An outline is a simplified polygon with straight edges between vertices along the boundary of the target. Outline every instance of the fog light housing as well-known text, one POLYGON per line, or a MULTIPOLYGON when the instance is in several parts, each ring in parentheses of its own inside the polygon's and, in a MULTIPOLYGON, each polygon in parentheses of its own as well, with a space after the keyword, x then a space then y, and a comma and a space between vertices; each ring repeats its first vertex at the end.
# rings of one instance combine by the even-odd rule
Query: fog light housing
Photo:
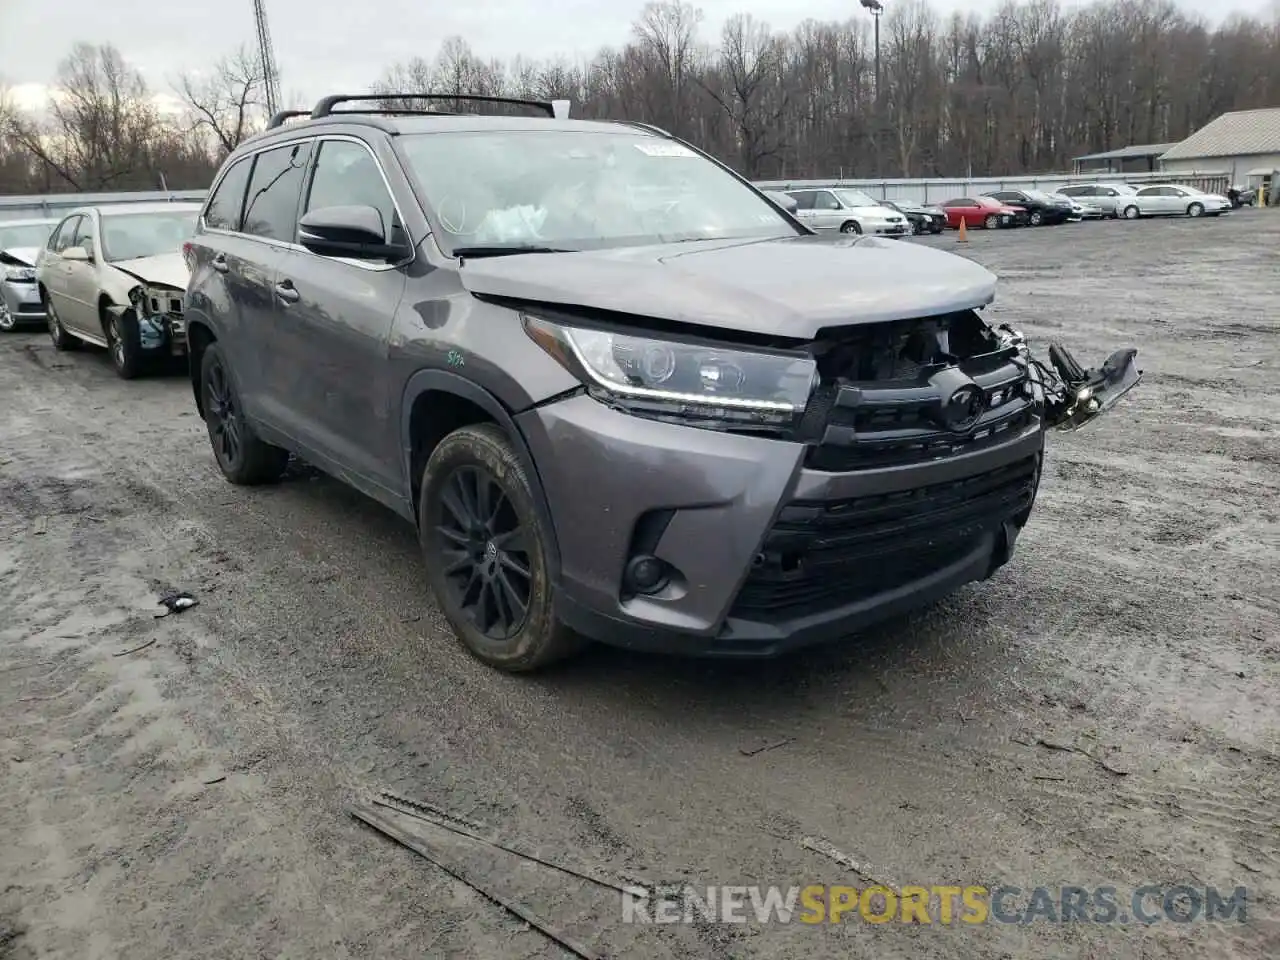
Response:
POLYGON ((624 574, 624 584, 628 592, 644 595, 650 595, 658 592, 666 586, 670 578, 670 568, 664 561, 651 555, 642 554, 632 558, 627 564, 624 574))

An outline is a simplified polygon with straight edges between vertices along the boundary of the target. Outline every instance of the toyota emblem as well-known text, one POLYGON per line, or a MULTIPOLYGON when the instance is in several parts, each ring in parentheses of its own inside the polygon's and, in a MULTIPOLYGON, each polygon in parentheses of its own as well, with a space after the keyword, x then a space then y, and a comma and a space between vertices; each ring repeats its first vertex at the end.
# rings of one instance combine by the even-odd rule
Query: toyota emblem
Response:
POLYGON ((983 413, 984 405, 984 397, 982 391, 974 385, 964 385, 955 390, 946 401, 943 411, 943 421, 947 428, 958 433, 965 432, 974 426, 983 413))

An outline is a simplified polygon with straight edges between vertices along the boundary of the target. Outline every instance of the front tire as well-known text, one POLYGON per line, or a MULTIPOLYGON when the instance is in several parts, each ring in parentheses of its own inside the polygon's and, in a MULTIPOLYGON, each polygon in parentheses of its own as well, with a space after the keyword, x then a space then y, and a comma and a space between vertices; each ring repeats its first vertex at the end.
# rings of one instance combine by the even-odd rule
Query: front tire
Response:
POLYGON ((857 222, 852 220, 844 223, 840 228, 840 233, 848 235, 857 235, 862 233, 862 228, 857 222))
POLYGON ((117 315, 107 311, 104 320, 104 329, 112 362, 118 376, 126 380, 136 379, 142 373, 143 361, 139 327, 136 316, 132 310, 126 310, 123 314, 117 315))
POLYGON ((1201 216, 1205 213, 1205 209, 1203 205, 1197 202, 1191 204, 1188 208, 1187 213, 1189 217, 1197 218, 1201 216))
POLYGON ((546 538, 521 461, 503 431, 491 423, 460 428, 444 438, 432 453, 423 473, 419 506, 419 532, 432 590, 462 645, 475 657, 490 666, 511 673, 531 672, 567 657, 582 645, 579 637, 554 618, 553 587, 547 570, 546 538))
POLYGON ((9 309, 7 303, 0 294, 0 333, 6 333, 11 332, 17 328, 17 321, 14 315, 9 309))
POLYGON ((985 229, 992 230, 998 229, 999 225, 999 217, 993 214, 988 216, 985 218, 984 225, 985 229))
POLYGON ((202 356, 200 377, 202 409, 216 461, 225 477, 235 485, 259 485, 277 481, 287 466, 289 455, 287 451, 264 442, 256 434, 246 418, 227 365, 218 345, 215 341, 206 347, 202 356))
POLYGON ((1038 211, 1034 211, 1030 214, 1029 221, 1030 225, 1034 227, 1040 226, 1044 224, 1044 216, 1042 212, 1038 211))
POLYGON ((1140 211, 1138 207, 1134 205, 1131 205, 1124 208, 1123 213, 1124 218, 1128 220, 1137 220, 1140 216, 1140 211))

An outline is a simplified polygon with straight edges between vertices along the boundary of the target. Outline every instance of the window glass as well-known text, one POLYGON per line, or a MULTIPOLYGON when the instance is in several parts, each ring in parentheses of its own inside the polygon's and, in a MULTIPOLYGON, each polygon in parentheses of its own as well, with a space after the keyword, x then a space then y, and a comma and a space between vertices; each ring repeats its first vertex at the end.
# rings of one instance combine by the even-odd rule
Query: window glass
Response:
POLYGON ((102 258, 109 262, 113 262, 181 252, 182 244, 194 234, 197 211, 189 209, 150 213, 103 213, 101 223, 102 258))
POLYGON ((808 210, 813 209, 814 192, 810 191, 798 191, 788 194, 797 201, 798 210, 808 210))
POLYGON ((860 190, 850 189, 842 189, 835 192, 847 207, 873 207, 879 205, 877 201, 868 194, 860 190))
POLYGON ((821 210, 837 210, 841 209, 841 205, 834 195, 827 191, 819 191, 815 194, 814 203, 814 209, 821 210))
POLYGON ((267 150, 257 155, 246 200, 242 231, 247 234, 285 242, 293 242, 296 235, 299 198, 305 170, 311 148, 311 141, 267 150))
POLYGON ((761 195, 715 162, 676 141, 634 130, 551 128, 545 126, 535 130, 454 131, 401 135, 395 141, 415 179, 423 201, 441 228, 438 238, 449 251, 467 245, 535 245, 563 249, 596 249, 690 240, 795 236, 800 228, 761 195))
POLYGON ((0 221, 0 250, 41 247, 50 241, 54 223, 10 225, 0 221))
POLYGON ((73 216, 64 221, 58 230, 50 240, 50 250, 60 253, 71 246, 80 222, 83 218, 79 216, 73 216))
POLYGON ((205 223, 210 228, 236 231, 240 229, 244 198, 253 161, 251 156, 239 160, 227 171, 210 201, 204 214, 205 223))
POLYGON ((95 245, 93 235, 93 222, 91 217, 85 215, 81 220, 71 244, 73 246, 82 248, 91 256, 95 256, 95 245))
POLYGON ((372 207, 379 211, 385 236, 390 237, 395 219, 395 207, 378 165, 368 148, 354 142, 339 140, 327 140, 320 142, 313 176, 304 212, 334 206, 362 205, 372 207))

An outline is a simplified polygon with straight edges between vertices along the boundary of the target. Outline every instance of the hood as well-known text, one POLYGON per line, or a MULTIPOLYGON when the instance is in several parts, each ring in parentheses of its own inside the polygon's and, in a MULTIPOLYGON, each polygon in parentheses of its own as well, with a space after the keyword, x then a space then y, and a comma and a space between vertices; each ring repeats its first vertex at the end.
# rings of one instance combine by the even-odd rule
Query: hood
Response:
POLYGON ((43 249, 38 247, 28 248, 7 248, 0 251, 4 258, 9 260, 18 262, 22 265, 35 267, 40 250, 43 249))
POLYGON ((822 327, 872 323, 932 315, 984 306, 994 298, 996 276, 970 260, 932 248, 866 236, 828 239, 812 235, 749 241, 711 241, 563 254, 526 254, 468 260, 459 271, 463 286, 473 293, 567 306, 579 306, 762 335, 811 340, 822 327))
POLYGON ((111 266, 145 283, 161 284, 184 290, 189 282, 189 270, 181 253, 173 253, 113 262, 111 266))

